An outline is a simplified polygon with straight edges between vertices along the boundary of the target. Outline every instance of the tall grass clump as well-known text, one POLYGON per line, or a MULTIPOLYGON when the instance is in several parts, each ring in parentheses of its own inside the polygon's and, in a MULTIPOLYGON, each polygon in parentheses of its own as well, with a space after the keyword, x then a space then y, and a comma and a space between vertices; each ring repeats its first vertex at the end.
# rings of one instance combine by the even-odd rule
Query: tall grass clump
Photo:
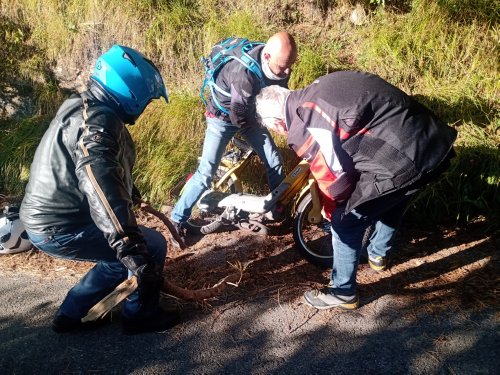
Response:
POLYGON ((456 146, 457 156, 453 160, 450 168, 441 179, 430 185, 414 199, 411 215, 416 222, 428 224, 432 223, 465 224, 479 218, 486 218, 491 228, 500 231, 500 154, 498 150, 499 138, 490 137, 482 128, 470 123, 462 125, 459 139, 456 146))
POLYGON ((307 46, 302 46, 298 46, 300 53, 297 61, 293 68, 292 74, 290 78, 289 85, 290 89, 300 89, 306 87, 319 77, 327 73, 327 63, 322 56, 307 46))
POLYGON ((145 54, 156 57, 155 62, 164 73, 169 84, 184 90, 192 88, 200 79, 202 67, 200 60, 204 36, 203 27, 206 17, 196 1, 175 0, 160 6, 154 14, 145 32, 145 54))
POLYGON ((454 18, 460 20, 466 24, 473 20, 477 20, 485 22, 497 23, 500 19, 500 2, 492 0, 439 0, 438 4, 454 18))
POLYGON ((204 26, 203 32, 205 36, 204 41, 203 52, 208 54, 215 43, 230 36, 245 37, 252 41, 257 41, 264 42, 269 38, 270 34, 269 26, 256 22, 255 18, 249 11, 243 10, 237 10, 233 12, 225 12, 222 8, 215 12, 211 12, 210 17, 204 26))
POLYGON ((480 111, 488 113, 492 110, 493 103, 498 100, 499 81, 498 58, 498 29, 488 23, 481 23, 473 19, 466 25, 454 19, 435 2, 426 0, 414 1, 414 6, 410 13, 401 15, 381 13, 376 17, 376 21, 367 29, 364 50, 359 60, 360 65, 367 70, 377 73, 409 93, 432 97, 449 104, 436 109, 442 114, 458 118, 471 110, 472 105, 480 111), (465 107, 463 103, 471 103, 465 107))
POLYGON ((35 116, 11 121, 0 121, 0 192, 12 195, 22 195, 29 176, 29 169, 37 146, 42 136, 50 123, 50 118, 46 116, 35 116))
POLYGON ((31 36, 30 30, 26 25, 6 19, 0 15, 0 42, 3 54, 0 60, 0 100, 2 107, 0 114, 0 193, 5 194, 18 195, 22 194, 29 175, 29 168, 36 148, 53 114, 64 98, 63 92, 58 88, 52 73, 43 58, 44 51, 27 43, 31 36))
POLYGON ((139 0, 120 1, 116 0, 104 0, 99 2, 92 0, 70 0, 66 1, 54 0, 37 1, 27 0, 4 0, 1 9, 3 14, 13 21, 26 25, 30 30, 31 34, 28 43, 45 52, 44 56, 52 65, 54 69, 58 68, 64 71, 68 79, 75 79, 78 74, 87 74, 98 56, 115 43, 127 45, 144 51, 144 28, 157 10, 157 1, 139 0))
POLYGON ((197 159, 201 152, 202 143, 205 132, 205 124, 203 114, 203 107, 199 98, 188 93, 173 94, 168 105, 159 100, 152 103, 141 117, 136 125, 130 127, 131 133, 136 143, 138 158, 136 167, 134 171, 134 177, 137 185, 149 200, 156 203, 163 202, 171 197, 171 191, 178 183, 186 177, 187 171, 193 171, 197 163, 197 159))
POLYGON ((389 14, 381 11, 374 17, 375 21, 369 29, 365 30, 366 40, 359 62, 364 69, 377 73, 414 96, 421 102, 432 108, 443 120, 452 124, 458 129, 459 135, 456 145, 457 156, 446 176, 438 183, 430 185, 417 199, 411 214, 418 220, 429 222, 449 221, 466 222, 481 214, 490 217, 495 225, 500 225, 496 212, 500 211, 498 196, 500 169, 498 146, 500 142, 499 124, 500 118, 498 105, 500 89, 498 30, 494 23, 481 17, 469 17, 465 23, 463 14, 453 11, 466 4, 450 0, 435 2, 424 0, 416 0, 408 14, 389 14))

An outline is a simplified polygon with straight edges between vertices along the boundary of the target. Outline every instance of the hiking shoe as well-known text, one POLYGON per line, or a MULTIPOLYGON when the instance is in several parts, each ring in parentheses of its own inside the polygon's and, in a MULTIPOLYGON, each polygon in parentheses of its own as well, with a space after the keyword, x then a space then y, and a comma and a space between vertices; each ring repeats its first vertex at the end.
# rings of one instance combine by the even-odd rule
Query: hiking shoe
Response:
POLYGON ((187 225, 186 223, 180 223, 172 221, 174 228, 175 233, 178 235, 179 239, 178 241, 172 234, 171 239, 171 243, 174 247, 178 249, 182 249, 186 247, 185 242, 186 237, 188 232, 187 225), (181 241, 182 243, 178 242, 181 241))
POLYGON ((378 272, 383 271, 385 270, 387 266, 385 257, 379 256, 373 257, 369 256, 368 259, 369 266, 374 270, 378 272))
POLYGON ((358 295, 356 293, 352 295, 348 296, 336 295, 332 292, 330 288, 324 288, 320 290, 311 290, 304 293, 304 300, 308 305, 317 309, 328 309, 336 307, 347 310, 353 310, 357 308, 359 303, 358 295))
POLYGON ((82 324, 81 319, 73 318, 67 316, 63 314, 57 314, 52 323, 52 330, 57 333, 64 333, 82 331, 89 331, 97 329, 111 323, 111 315, 109 314, 101 318, 96 320, 83 323, 82 324))
POLYGON ((160 308, 158 308, 156 312, 148 316, 141 316, 129 318, 122 316, 122 329, 124 334, 131 335, 150 332, 161 332, 171 328, 180 322, 180 316, 178 311, 165 311, 160 308))

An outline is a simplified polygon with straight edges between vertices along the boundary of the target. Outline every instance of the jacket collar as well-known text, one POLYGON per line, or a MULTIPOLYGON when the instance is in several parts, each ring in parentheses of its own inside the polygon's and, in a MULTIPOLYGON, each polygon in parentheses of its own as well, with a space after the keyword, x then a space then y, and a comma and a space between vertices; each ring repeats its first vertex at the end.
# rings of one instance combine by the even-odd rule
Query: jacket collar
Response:
POLYGON ((120 103, 116 99, 114 96, 109 93, 97 82, 91 78, 87 85, 87 90, 81 95, 87 97, 90 103, 94 102, 98 102, 112 109, 125 124, 129 124, 133 125, 138 117, 126 114, 121 107, 120 103))

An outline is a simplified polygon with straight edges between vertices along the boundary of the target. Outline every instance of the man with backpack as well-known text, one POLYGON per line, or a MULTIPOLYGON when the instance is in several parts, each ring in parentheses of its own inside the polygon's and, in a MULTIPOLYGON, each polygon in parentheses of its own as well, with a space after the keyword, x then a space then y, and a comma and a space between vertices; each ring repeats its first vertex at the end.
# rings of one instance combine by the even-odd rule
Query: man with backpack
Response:
POLYGON ((354 309, 358 307, 356 275, 365 230, 372 224, 375 228, 367 248, 370 267, 377 271, 385 270, 387 262, 386 256, 392 245, 392 240, 406 206, 413 194, 447 169, 454 154, 452 146, 458 132, 439 120, 432 112, 392 85, 375 75, 362 72, 340 71, 319 78, 305 89, 292 92, 277 86, 265 87, 256 98, 257 114, 261 123, 272 130, 287 137, 288 145, 301 157, 307 160, 322 194, 324 215, 331 221, 333 253, 333 265, 330 286, 324 289, 307 291, 303 296, 307 304, 318 309, 338 307, 345 309, 354 309))
POLYGON ((240 38, 228 38, 214 46, 209 59, 204 59, 206 71, 206 75, 201 94, 206 106, 206 115, 207 126, 201 159, 197 170, 187 183, 172 212, 171 217, 181 238, 189 232, 188 220, 193 207, 205 191, 210 188, 212 179, 219 165, 223 153, 230 140, 237 134, 241 135, 256 152, 264 164, 270 190, 274 189, 282 181, 284 174, 280 155, 274 142, 267 129, 258 124, 255 115, 255 98, 262 88, 271 85, 287 86, 292 67, 297 57, 297 48, 293 37, 285 32, 279 32, 271 37, 266 44, 253 42, 240 38), (208 101, 203 97, 205 88, 210 89, 208 101))
POLYGON ((166 242, 162 234, 152 229, 138 226, 133 210, 133 199, 138 193, 132 182, 132 170, 136 156, 134 144, 125 124, 134 124, 151 100, 162 97, 168 102, 168 95, 160 73, 154 64, 136 50, 119 45, 115 45, 98 59, 86 91, 73 95, 63 103, 39 144, 31 166, 30 176, 20 211, 20 217, 31 241, 36 247, 52 256, 68 259, 95 262, 95 266, 68 292, 53 321, 52 328, 57 333, 86 330, 98 327, 109 321, 109 317, 82 324, 82 319, 92 307, 129 276, 136 275, 139 289, 128 297, 122 307, 122 326, 125 334, 167 330, 178 322, 178 314, 164 311, 159 307, 160 290, 162 285, 162 273, 166 252, 166 242))

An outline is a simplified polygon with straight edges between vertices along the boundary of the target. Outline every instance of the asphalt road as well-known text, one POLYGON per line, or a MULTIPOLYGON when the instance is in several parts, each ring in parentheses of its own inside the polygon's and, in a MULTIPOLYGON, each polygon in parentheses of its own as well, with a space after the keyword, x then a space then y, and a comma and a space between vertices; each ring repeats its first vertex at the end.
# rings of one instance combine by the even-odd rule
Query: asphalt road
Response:
POLYGON ((196 305, 184 305, 182 324, 167 332, 128 336, 121 334, 119 321, 97 331, 77 334, 54 334, 49 326, 53 315, 65 294, 76 280, 69 278, 44 278, 27 274, 11 272, 0 274, 0 374, 319 374, 495 374, 500 366, 498 324, 498 312, 490 308, 474 312, 444 311, 429 313, 420 310, 423 301, 386 295, 367 303, 355 312, 343 312, 332 310, 318 312, 302 304, 299 297, 280 302, 279 294, 258 295, 246 301, 218 302, 211 307, 202 308, 196 305))

